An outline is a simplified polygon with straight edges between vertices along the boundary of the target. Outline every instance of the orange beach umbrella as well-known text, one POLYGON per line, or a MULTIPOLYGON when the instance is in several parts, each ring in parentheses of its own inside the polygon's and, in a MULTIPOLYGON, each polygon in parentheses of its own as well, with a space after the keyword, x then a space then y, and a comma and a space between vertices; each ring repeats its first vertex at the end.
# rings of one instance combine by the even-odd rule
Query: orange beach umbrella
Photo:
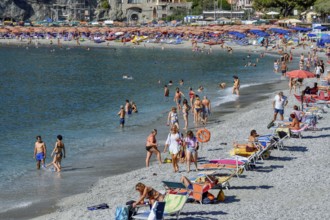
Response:
POLYGON ((311 72, 303 70, 294 70, 287 73, 288 78, 289 77, 292 78, 314 78, 315 76, 315 74, 311 72))

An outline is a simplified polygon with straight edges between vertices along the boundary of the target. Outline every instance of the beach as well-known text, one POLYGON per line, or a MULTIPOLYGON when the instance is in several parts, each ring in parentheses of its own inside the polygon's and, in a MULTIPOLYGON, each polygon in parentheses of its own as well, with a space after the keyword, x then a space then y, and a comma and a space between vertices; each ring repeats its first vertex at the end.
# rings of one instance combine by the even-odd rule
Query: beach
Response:
MULTIPOLYGON (((251 171, 245 171, 239 178, 235 178, 230 181, 230 189, 224 191, 226 198, 224 203, 205 205, 187 203, 184 207, 179 219, 236 219, 240 218, 251 219, 309 219, 325 219, 328 215, 327 210, 329 194, 325 193, 327 189, 327 177, 330 172, 326 169, 327 163, 327 149, 329 137, 329 129, 328 125, 329 115, 325 114, 316 127, 324 129, 320 131, 304 131, 302 139, 289 139, 285 141, 285 146, 283 150, 273 150, 269 159, 258 163, 257 168, 251 171)), ((181 175, 194 176, 197 172, 185 173, 185 166, 180 164, 181 173, 173 173, 170 164, 158 165, 154 164, 149 168, 145 168, 100 180, 85 193, 66 198, 58 202, 57 212, 34 219, 114 219, 115 209, 130 200, 138 199, 138 194, 134 189, 136 182, 142 182, 152 186, 159 191, 163 191, 161 180, 179 181, 181 175), (110 208, 104 210, 88 211, 86 207, 106 202, 110 208)), ((211 141, 201 147, 199 157, 205 159, 203 160, 227 157, 232 145, 233 140, 244 140, 251 129, 256 129, 259 134, 267 134, 271 132, 266 127, 272 117, 272 112, 271 104, 274 94, 263 100, 238 111, 220 118, 221 122, 208 127, 212 135, 211 141), (225 146, 219 143, 228 143, 225 146)), ((293 105, 298 103, 291 94, 288 98, 289 103, 285 112, 289 112, 293 105)), ((284 94, 288 95, 288 90, 284 90, 284 94)))
MULTIPOLYGON (((330 198, 326 193, 328 171, 324 170, 327 164, 326 157, 326 149, 329 138, 328 115, 324 114, 317 127, 324 129, 320 131, 307 131, 303 133, 304 139, 290 139, 285 141, 285 148, 281 150, 273 150, 270 158, 259 163, 256 169, 244 172, 239 178, 233 178, 230 182, 231 187, 225 191, 226 199, 224 203, 205 205, 187 203, 182 211, 180 219, 235 219, 239 218, 256 219, 266 218, 271 219, 303 219, 307 218, 322 219, 328 217, 326 201, 330 198)), ((34 219, 114 219, 115 209, 130 200, 137 200, 138 194, 134 189, 136 182, 142 182, 153 187, 158 190, 164 192, 161 181, 179 181, 182 174, 191 177, 197 176, 196 172, 185 173, 185 165, 179 164, 181 173, 172 173, 171 164, 158 165, 153 159, 152 167, 139 169, 109 177, 95 180, 93 185, 88 187, 87 192, 64 198, 57 202, 56 206, 46 207, 50 204, 39 204, 39 208, 46 210, 41 216, 34 219), (104 210, 88 211, 86 207, 106 202, 110 208, 104 210)), ((294 104, 299 104, 286 88, 288 83, 285 79, 275 85, 272 92, 263 96, 262 101, 254 100, 249 104, 238 106, 233 101, 225 110, 226 114, 213 115, 207 128, 211 131, 212 137, 210 142, 201 146, 198 157, 203 161, 211 159, 228 157, 234 140, 245 141, 251 129, 256 129, 260 135, 272 132, 265 127, 272 120, 273 112, 271 103, 276 93, 282 89, 289 99, 285 115, 287 117, 294 104)), ((108 45, 112 48, 128 47, 132 49, 138 47, 157 47, 162 49, 173 48, 174 45, 147 44, 138 46, 130 44, 122 45, 117 43, 108 45)), ((233 46, 234 50, 263 51, 263 48, 250 46, 246 48, 233 46)), ((93 51, 94 44, 86 43, 80 46, 93 51)), ((191 48, 190 42, 185 42, 180 48, 191 48)), ((311 85, 316 80, 312 79, 306 81, 304 86, 311 85)), ((49 45, 47 40, 40 40, 41 45, 49 45)), ((62 46, 74 47, 74 41, 62 46)), ((258 90, 247 90, 250 93, 258 93, 258 90)), ((8 44, 7 40, 0 40, 4 44, 8 44)), ((295 55, 299 54, 302 50, 296 50, 295 55)), ((12 219, 15 214, 6 217, 12 219)), ((162 154, 162 159, 169 155, 162 154)), ((160 151, 163 147, 161 142, 160 151)))

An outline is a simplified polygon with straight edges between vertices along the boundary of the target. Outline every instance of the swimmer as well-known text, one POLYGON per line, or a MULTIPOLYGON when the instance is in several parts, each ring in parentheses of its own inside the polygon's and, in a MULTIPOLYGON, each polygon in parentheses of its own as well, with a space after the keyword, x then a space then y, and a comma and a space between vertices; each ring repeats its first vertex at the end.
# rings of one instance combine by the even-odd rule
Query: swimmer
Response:
POLYGON ((199 86, 198 90, 196 91, 201 92, 204 90, 203 86, 199 86))
POLYGON ((226 87, 226 83, 222 82, 224 83, 220 83, 219 86, 221 89, 225 89, 226 87))

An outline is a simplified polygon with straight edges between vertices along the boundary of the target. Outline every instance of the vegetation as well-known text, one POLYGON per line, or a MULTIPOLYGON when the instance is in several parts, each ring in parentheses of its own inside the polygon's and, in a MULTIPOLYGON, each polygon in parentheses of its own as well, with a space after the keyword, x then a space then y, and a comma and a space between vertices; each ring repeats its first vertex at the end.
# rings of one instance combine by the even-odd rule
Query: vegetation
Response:
POLYGON ((102 9, 106 9, 106 10, 110 9, 110 6, 108 0, 101 0, 100 2, 100 6, 102 9))
POLYGON ((227 0, 187 0, 187 2, 192 2, 192 9, 191 14, 195 15, 199 15, 202 14, 203 10, 209 10, 220 9, 221 6, 223 10, 231 10, 231 7, 227 0))
MULTIPOLYGON (((253 3, 253 7, 257 10, 263 10, 263 9, 275 7, 276 8, 280 8, 281 14, 285 17, 289 16, 287 15, 292 15, 293 9, 307 10, 310 6, 314 6, 313 5, 316 0, 268 0, 254 0, 253 3)), ((326 2, 330 0, 322 0, 326 2)))
POLYGON ((328 0, 316 0, 315 4, 314 5, 316 11, 321 13, 324 14, 329 14, 330 12, 330 1, 328 0))

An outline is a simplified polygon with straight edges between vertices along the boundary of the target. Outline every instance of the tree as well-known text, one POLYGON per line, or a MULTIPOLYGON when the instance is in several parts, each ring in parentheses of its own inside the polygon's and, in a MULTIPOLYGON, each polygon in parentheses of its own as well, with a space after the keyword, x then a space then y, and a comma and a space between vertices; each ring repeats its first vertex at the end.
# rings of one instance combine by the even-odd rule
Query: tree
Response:
MULTIPOLYGON (((256 10, 260 10, 273 7, 280 8, 281 14, 285 16, 285 17, 292 14, 292 12, 295 8, 298 9, 306 10, 308 8, 313 5, 316 0, 269 0, 254 0, 253 5, 253 6, 256 10)), ((326 1, 328 0, 324 0, 326 1)))
POLYGON ((328 0, 317 0, 314 5, 316 11, 321 13, 322 14, 330 14, 330 1, 328 0))
POLYGON ((187 2, 192 2, 192 14, 197 15, 198 15, 202 14, 203 10, 214 10, 214 8, 219 9, 220 9, 220 6, 222 6, 222 9, 225 10, 231 10, 231 6, 228 2, 227 0, 187 0, 187 2))

